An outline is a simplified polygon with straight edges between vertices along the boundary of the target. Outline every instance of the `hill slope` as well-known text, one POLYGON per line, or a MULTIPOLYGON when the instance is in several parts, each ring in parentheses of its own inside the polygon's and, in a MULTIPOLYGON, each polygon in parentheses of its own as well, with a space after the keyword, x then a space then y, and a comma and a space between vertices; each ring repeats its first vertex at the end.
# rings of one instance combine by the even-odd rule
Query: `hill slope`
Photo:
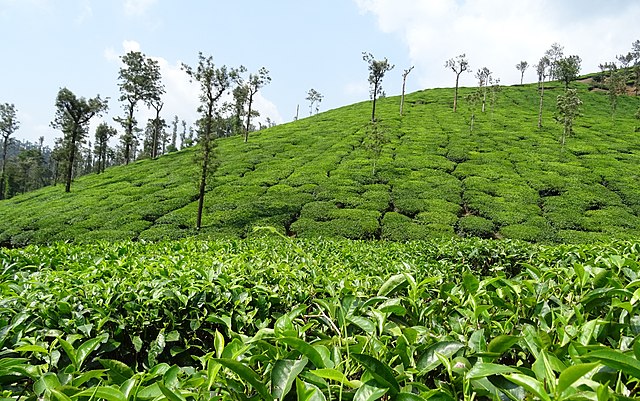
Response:
MULTIPOLYGON (((586 91, 586 86, 580 86, 583 115, 576 121, 575 134, 563 149, 559 142, 561 127, 552 120, 559 88, 546 91, 543 130, 536 128, 538 99, 535 85, 502 88, 494 106, 488 105, 485 114, 477 110, 473 132, 469 126, 470 108, 463 99, 457 113, 451 112, 452 89, 436 89, 417 92, 406 96, 405 117, 398 116, 398 97, 381 99, 377 114, 386 137, 374 174, 371 153, 367 150, 370 101, 356 104, 252 134, 247 145, 238 137, 220 140, 216 153, 219 164, 209 183, 202 231, 195 232, 197 168, 193 149, 106 170, 104 174, 78 178, 67 195, 60 186, 47 188, 0 202, 0 245, 18 245, 65 240, 81 241, 131 239, 155 240, 188 236, 247 236, 255 225, 268 225, 295 236, 344 236, 349 238, 402 240, 455 235, 521 239, 533 241, 579 242, 611 238, 640 236, 640 187, 639 183, 640 143, 633 116, 640 103, 639 98, 621 97, 615 119, 611 117, 607 94, 586 91)), ((461 98, 471 90, 462 89, 461 98)))

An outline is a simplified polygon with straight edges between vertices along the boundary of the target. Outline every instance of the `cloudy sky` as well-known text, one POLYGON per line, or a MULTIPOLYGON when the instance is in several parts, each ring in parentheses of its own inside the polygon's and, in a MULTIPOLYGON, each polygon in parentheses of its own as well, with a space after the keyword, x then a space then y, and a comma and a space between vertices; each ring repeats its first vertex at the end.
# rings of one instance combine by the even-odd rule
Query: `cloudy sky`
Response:
MULTIPOLYGON (((114 126, 113 117, 122 114, 117 84, 120 55, 130 50, 139 50, 160 63, 166 88, 164 116, 168 121, 175 115, 191 124, 196 118, 197 90, 180 69, 181 63, 195 65, 199 51, 212 56, 217 65, 245 66, 252 72, 263 66, 270 70, 272 81, 260 94, 258 105, 260 112, 279 123, 291 121, 299 104, 301 117, 308 113, 306 94, 312 87, 324 95, 321 111, 368 99, 367 68, 360 55, 364 50, 379 58, 386 57, 397 67, 384 78, 383 85, 388 95, 399 94, 404 69, 415 66, 407 81, 408 91, 453 85, 454 74, 444 68, 445 60, 465 52, 473 70, 486 66, 506 85, 519 83, 519 75, 514 65, 523 59, 533 65, 555 41, 564 46, 566 55, 577 54, 583 59, 583 72, 597 71, 599 64, 629 51, 633 41, 640 39, 640 0, 628 0, 253 0, 0 0, 0 55, 0 103, 15 103, 21 126, 15 137, 34 141, 44 135, 48 144, 61 134, 48 126, 54 115, 54 103, 58 88, 67 87, 79 96, 92 97, 97 94, 110 98, 110 112, 102 118, 114 126)), ((473 73, 461 77, 461 85, 475 85, 473 73)), ((144 121, 150 114, 141 105, 137 120, 144 121)), ((525 74, 525 82, 537 79, 531 67, 525 74)))

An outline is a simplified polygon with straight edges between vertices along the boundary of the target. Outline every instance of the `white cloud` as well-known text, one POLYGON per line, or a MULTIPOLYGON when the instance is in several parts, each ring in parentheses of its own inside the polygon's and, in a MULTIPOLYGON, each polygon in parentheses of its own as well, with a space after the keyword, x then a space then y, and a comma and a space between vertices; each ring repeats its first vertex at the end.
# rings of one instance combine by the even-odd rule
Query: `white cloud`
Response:
POLYGON ((144 14, 157 0, 124 0, 124 11, 127 16, 139 16, 144 14))
MULTIPOLYGON (((453 86, 453 73, 444 69, 445 60, 466 52, 473 71, 485 66, 506 84, 519 83, 519 74, 514 65, 523 59, 534 65, 552 43, 557 42, 565 46, 565 54, 578 54, 583 60, 583 72, 595 72, 599 63, 614 58, 616 54, 628 51, 632 42, 638 38, 629 36, 633 32, 637 32, 637 22, 640 15, 640 3, 627 0, 618 1, 615 14, 602 12, 601 7, 586 6, 581 3, 560 2, 552 0, 489 0, 485 1, 457 0, 354 0, 362 12, 373 14, 377 19, 378 26, 384 32, 399 35, 408 47, 411 62, 415 65, 421 87, 453 86)), ((472 74, 460 78, 464 85, 476 85, 472 74)), ((536 78, 532 67, 525 74, 525 81, 533 82, 536 78)))

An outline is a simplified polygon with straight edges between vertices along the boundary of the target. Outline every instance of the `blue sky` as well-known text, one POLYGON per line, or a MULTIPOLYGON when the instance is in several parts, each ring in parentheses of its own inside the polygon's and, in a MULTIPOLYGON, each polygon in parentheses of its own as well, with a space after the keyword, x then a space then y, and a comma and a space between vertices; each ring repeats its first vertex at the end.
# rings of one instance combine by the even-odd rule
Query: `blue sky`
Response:
MULTIPOLYGON (((518 83, 520 74, 513 66, 522 59, 533 65, 554 41, 564 45, 566 54, 579 54, 583 60, 583 72, 597 71, 597 65, 629 50, 632 42, 640 38, 640 2, 633 0, 587 1, 551 0, 272 0, 0 0, 0 25, 3 39, 0 43, 0 102, 15 103, 21 125, 15 137, 34 141, 43 134, 48 144, 61 134, 48 126, 54 115, 54 101, 59 87, 67 87, 79 96, 92 97, 98 94, 110 97, 110 112, 102 118, 114 126, 113 117, 122 114, 117 85, 120 55, 129 50, 139 50, 160 62, 166 88, 164 116, 169 121, 175 113, 190 124, 196 119, 197 91, 180 69, 180 63, 195 64, 198 52, 213 56, 215 63, 231 66, 245 65, 252 72, 263 66, 270 70, 272 82, 260 92, 258 107, 264 117, 268 116, 279 123, 291 121, 299 103, 301 117, 308 113, 306 94, 311 87, 324 94, 321 111, 368 99, 367 68, 361 57, 362 51, 372 52, 377 58, 386 57, 397 67, 382 81, 388 95, 399 94, 402 70, 415 65, 407 84, 408 91, 432 87, 453 86, 453 73, 444 69, 444 60, 466 52, 473 70, 486 66, 505 84, 518 83)), ((141 104, 137 117, 142 122, 151 114, 141 104)), ((475 85, 473 74, 462 76, 462 85, 475 85)), ((535 72, 530 68, 525 75, 525 81, 535 81, 535 72)))

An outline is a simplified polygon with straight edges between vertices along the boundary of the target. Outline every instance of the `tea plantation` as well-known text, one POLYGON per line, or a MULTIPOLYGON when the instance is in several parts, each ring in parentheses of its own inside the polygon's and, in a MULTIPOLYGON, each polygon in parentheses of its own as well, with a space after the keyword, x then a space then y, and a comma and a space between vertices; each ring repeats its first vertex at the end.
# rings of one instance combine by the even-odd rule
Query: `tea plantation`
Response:
POLYGON ((354 239, 406 240, 445 237, 513 238, 534 242, 584 243, 615 238, 632 238, 640 235, 640 187, 637 180, 640 161, 640 140, 634 115, 640 104, 639 98, 623 96, 613 117, 606 92, 588 91, 586 84, 576 84, 584 104, 575 125, 575 133, 563 148, 560 143, 562 127, 554 121, 555 98, 563 89, 550 82, 546 95, 542 129, 537 128, 538 95, 535 84, 502 88, 494 102, 488 102, 486 112, 475 110, 475 124, 470 131, 470 108, 463 98, 472 89, 462 89, 459 112, 452 112, 452 89, 434 89, 408 94, 404 117, 398 115, 398 97, 382 99, 377 111, 384 138, 378 157, 370 151, 370 102, 352 105, 252 134, 248 144, 238 137, 219 140, 216 154, 217 166, 208 183, 202 231, 195 231, 198 168, 194 148, 108 170, 103 174, 78 178, 67 195, 61 187, 50 187, 0 202, 0 245, 13 246, 58 241, 131 240, 156 240, 186 237, 247 237, 255 226, 273 226, 286 235, 300 237, 344 237, 354 239))

